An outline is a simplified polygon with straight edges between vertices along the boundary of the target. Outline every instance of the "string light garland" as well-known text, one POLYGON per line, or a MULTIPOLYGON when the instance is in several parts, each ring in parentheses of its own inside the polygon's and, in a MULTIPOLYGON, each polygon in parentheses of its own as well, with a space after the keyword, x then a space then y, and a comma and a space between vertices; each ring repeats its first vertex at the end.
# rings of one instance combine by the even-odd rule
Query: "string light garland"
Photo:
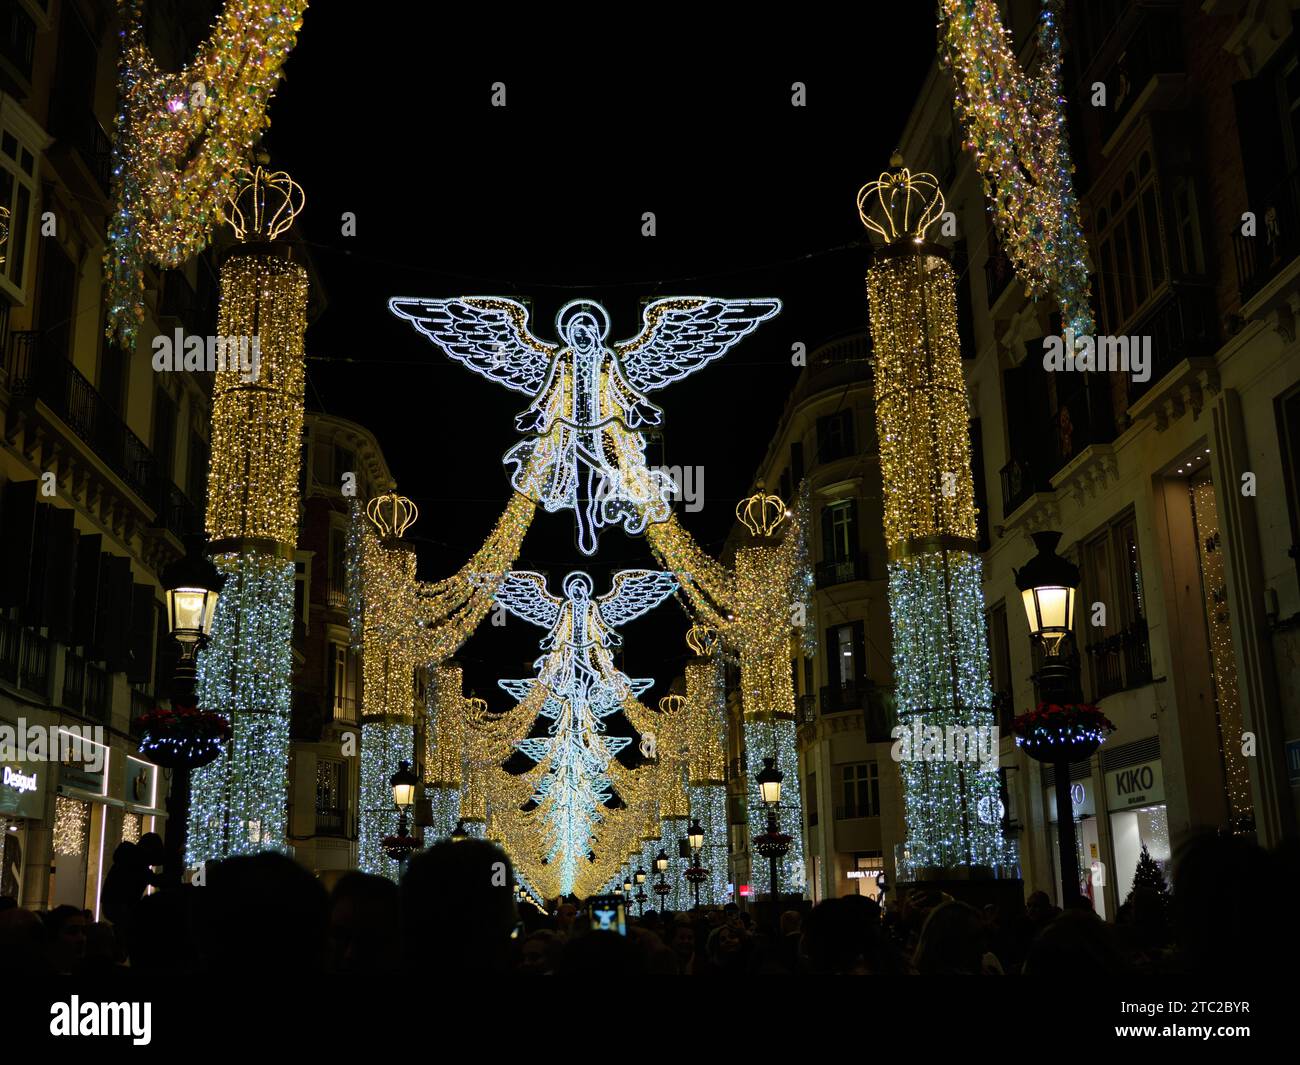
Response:
MULTIPOLYGON (((186 860, 191 864, 267 849, 285 850, 295 575, 304 383, 303 351, 308 285, 306 271, 276 245, 246 243, 238 246, 222 267, 218 334, 256 342, 257 359, 247 365, 233 359, 218 365, 214 379, 211 445, 206 522, 217 569, 227 578, 215 612, 210 640, 198 657, 196 687, 200 707, 228 717, 233 735, 227 754, 193 773, 186 860)), ((288 195, 283 185, 268 194, 288 195)), ((275 208, 294 213, 292 203, 275 208)))
POLYGON ((940 58, 953 74, 956 108, 982 180, 997 232, 1030 297, 1047 296, 1059 304, 1063 323, 1080 336, 1094 334, 1086 244, 1079 218, 1061 85, 1061 47, 1058 0, 1044 0, 1037 35, 1037 72, 1023 70, 1002 21, 998 0, 940 0, 940 58))
POLYGON ((1242 753, 1243 723, 1224 562, 1217 510, 1217 497, 1212 479, 1196 481, 1190 488, 1194 515, 1213 673, 1216 722, 1228 801, 1229 823, 1233 832, 1245 834, 1254 829, 1253 799, 1247 758, 1242 753))
POLYGON ((112 170, 113 214, 109 225, 105 267, 108 289, 107 337, 130 349, 144 318, 144 263, 176 268, 204 247, 242 166, 269 121, 267 110, 284 62, 295 43, 308 0, 226 0, 208 38, 192 62, 178 72, 162 71, 147 47, 141 0, 118 0, 118 15, 122 26, 112 170))
MULTIPOLYGON (((876 357, 875 402, 881 466, 896 693, 900 727, 911 731, 918 723, 925 735, 949 735, 951 729, 993 728, 980 558, 976 549, 976 519, 966 403, 957 326, 955 278, 940 249, 925 242, 926 230, 942 212, 942 195, 932 174, 911 174, 896 155, 892 170, 862 188, 858 202, 864 225, 885 243, 875 253, 866 277, 873 348, 876 357)), ((978 808, 998 800, 998 774, 974 762, 915 759, 901 761, 907 833, 906 860, 897 877, 909 880, 920 868, 990 867, 1005 861, 999 824, 977 816, 978 808)))

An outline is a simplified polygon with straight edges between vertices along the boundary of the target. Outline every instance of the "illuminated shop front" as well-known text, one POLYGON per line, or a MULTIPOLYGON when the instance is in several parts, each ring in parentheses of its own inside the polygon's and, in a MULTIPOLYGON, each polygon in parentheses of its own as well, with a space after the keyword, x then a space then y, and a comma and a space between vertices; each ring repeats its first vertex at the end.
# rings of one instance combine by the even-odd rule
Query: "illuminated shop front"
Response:
MULTIPOLYGON (((1090 901, 1095 912, 1103 918, 1108 917, 1105 896, 1106 869, 1099 834, 1095 790, 1089 765, 1086 761, 1070 765, 1072 812, 1076 825, 1076 874, 1080 893, 1090 901)), ((1048 814, 1054 884, 1060 884, 1060 865, 1057 829, 1058 812, 1056 807, 1054 767, 1048 766, 1043 770, 1044 804, 1048 814)))
POLYGON ((24 894, 24 879, 30 839, 44 814, 46 764, 16 759, 0 762, 0 880, 0 895, 15 898, 22 906, 24 894))
POLYGON ((1158 738, 1153 737, 1103 752, 1102 763, 1106 805, 1110 819, 1116 894, 1120 904, 1128 896, 1143 845, 1169 881, 1168 866, 1171 854, 1163 771, 1158 738))
POLYGON ((82 740, 60 751, 54 812, 49 899, 50 908, 65 904, 92 911, 98 919, 100 885, 117 840, 109 841, 108 781, 111 760, 109 747, 90 740, 82 740))

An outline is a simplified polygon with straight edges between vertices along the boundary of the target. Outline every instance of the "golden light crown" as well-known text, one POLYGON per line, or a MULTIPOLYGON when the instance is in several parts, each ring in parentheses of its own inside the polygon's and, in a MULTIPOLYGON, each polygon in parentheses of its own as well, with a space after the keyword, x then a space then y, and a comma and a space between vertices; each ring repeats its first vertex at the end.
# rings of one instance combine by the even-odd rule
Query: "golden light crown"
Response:
POLYGON ((223 209, 223 217, 233 228, 239 241, 272 241, 290 227, 305 203, 305 195, 301 187, 284 171, 269 172, 259 165, 251 170, 245 169, 240 172, 240 180, 223 209))
POLYGON ((411 500, 394 492, 390 492, 370 500, 366 508, 366 514, 378 530, 382 539, 399 538, 413 525, 419 514, 418 508, 411 500))
POLYGON ((702 657, 710 655, 717 646, 717 632, 711 627, 696 623, 692 625, 687 633, 686 640, 689 649, 697 655, 702 657))
POLYGON ((735 512, 737 518, 749 531, 754 537, 770 537, 789 515, 786 505, 779 496, 764 493, 760 491, 737 504, 735 512))
POLYGON ((685 704, 685 697, 679 694, 669 694, 660 699, 658 705, 661 712, 666 713, 675 713, 681 710, 685 704))
POLYGON ((487 713, 488 705, 485 698, 473 696, 465 698, 467 715, 475 722, 483 720, 487 713))
POLYGON ((860 219, 866 228, 880 236, 886 245, 907 238, 922 241, 928 229, 943 213, 945 202, 937 179, 931 174, 922 172, 914 174, 904 166, 901 155, 895 153, 891 160, 892 170, 881 173, 876 181, 866 184, 858 192, 857 203, 860 219))

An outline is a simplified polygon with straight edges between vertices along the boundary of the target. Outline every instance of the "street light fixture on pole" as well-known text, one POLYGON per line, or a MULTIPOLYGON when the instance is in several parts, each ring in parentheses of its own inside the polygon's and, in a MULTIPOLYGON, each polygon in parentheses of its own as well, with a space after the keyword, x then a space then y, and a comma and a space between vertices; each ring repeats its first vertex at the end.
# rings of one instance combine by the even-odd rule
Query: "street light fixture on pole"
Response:
MULTIPOLYGON (((1041 701, 1050 704, 1076 703, 1080 698, 1078 681, 1070 661, 1060 653, 1062 644, 1072 631, 1075 594, 1080 580, 1080 572, 1077 566, 1057 554, 1055 548, 1060 538, 1060 532, 1040 531, 1032 535, 1038 553, 1021 569, 1015 572, 1015 582, 1022 595, 1032 637, 1040 641, 1044 654, 1042 666, 1033 679, 1037 682, 1041 701)), ((1054 764, 1062 909, 1070 909, 1080 898, 1076 851, 1076 837, 1070 786, 1070 763, 1091 756, 1100 741, 1075 740, 1052 745, 1045 753, 1028 747, 1030 755, 1054 764)))
POLYGON ((707 879, 708 871, 701 865, 701 852, 704 841, 704 831, 697 817, 691 823, 688 829, 687 841, 692 857, 692 864, 684 873, 684 877, 693 886, 694 906, 697 910, 700 905, 699 892, 701 883, 707 879))
MULTIPOLYGON (((180 656, 174 668, 170 693, 173 707, 196 708, 196 680, 197 654, 205 646, 210 635, 217 601, 225 580, 203 550, 202 537, 190 537, 187 542, 187 554, 166 567, 161 575, 166 604, 166 615, 169 632, 180 647, 180 656)), ((179 881, 183 874, 187 824, 189 815, 191 770, 214 759, 220 751, 214 746, 207 752, 178 753, 169 762, 173 771, 172 784, 167 802, 169 814, 165 831, 169 878, 179 881)))
POLYGON ((415 796, 418 780, 408 761, 402 760, 389 782, 392 789, 393 802, 399 813, 397 835, 386 837, 382 842, 385 851, 392 860, 398 862, 399 874, 404 861, 423 843, 420 839, 409 835, 408 813, 415 803, 415 796))

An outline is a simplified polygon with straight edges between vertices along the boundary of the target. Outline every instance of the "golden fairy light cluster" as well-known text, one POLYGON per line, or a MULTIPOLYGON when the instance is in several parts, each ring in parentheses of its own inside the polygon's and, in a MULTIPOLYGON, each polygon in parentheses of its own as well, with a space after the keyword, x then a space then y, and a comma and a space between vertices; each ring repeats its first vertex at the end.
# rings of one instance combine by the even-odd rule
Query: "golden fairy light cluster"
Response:
POLYGON ((240 169, 269 121, 268 104, 286 58, 296 41, 308 0, 226 0, 210 35, 191 62, 175 73, 161 69, 148 48, 141 0, 119 0, 123 45, 119 61, 119 105, 114 143, 114 208, 105 260, 109 291, 108 334, 129 347, 143 318, 144 265, 147 260, 168 268, 179 266, 204 246, 240 169))
POLYGON ((268 539, 292 547, 297 539, 299 498, 296 473, 300 461, 304 382, 303 339, 308 288, 307 271, 290 260, 266 255, 234 255, 222 266, 218 334, 247 346, 249 359, 229 359, 216 372, 213 387, 211 450, 208 491, 207 532, 212 539, 268 539))
POLYGON ((725 713, 725 689, 721 658, 697 656, 689 661, 685 668, 686 700, 685 710, 687 746, 689 753, 689 783, 693 786, 725 783, 726 755, 724 745, 725 713))
POLYGON ((955 279, 950 265, 937 255, 916 254, 881 259, 871 266, 867 277, 875 366, 875 402, 883 486, 886 543, 891 549, 904 542, 943 535, 973 541, 977 535, 966 398, 955 309, 955 279))
POLYGON ((1206 479, 1195 484, 1191 490, 1196 527, 1213 673, 1216 721, 1231 816, 1238 826, 1247 824, 1253 816, 1253 799, 1247 760, 1242 751, 1243 722, 1227 592, 1226 578, 1217 511, 1217 498, 1212 480, 1206 479))

